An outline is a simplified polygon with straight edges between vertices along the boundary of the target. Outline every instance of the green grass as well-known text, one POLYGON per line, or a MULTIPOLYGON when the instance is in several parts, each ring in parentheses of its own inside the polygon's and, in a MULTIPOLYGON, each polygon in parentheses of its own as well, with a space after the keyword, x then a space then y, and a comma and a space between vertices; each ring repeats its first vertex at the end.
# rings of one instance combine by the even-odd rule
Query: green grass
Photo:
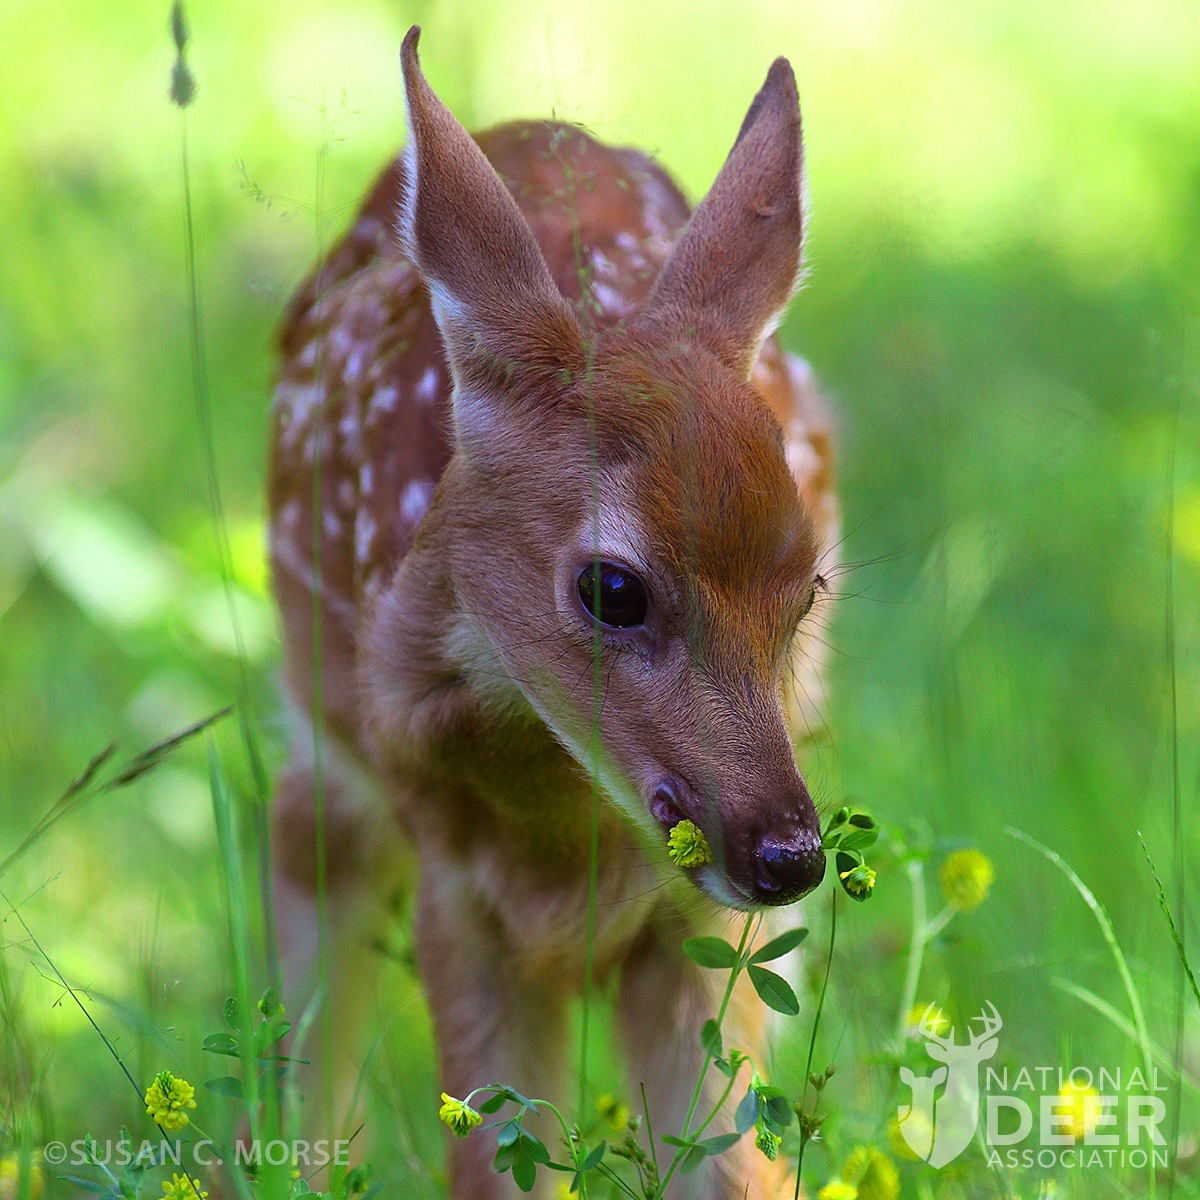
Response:
MULTIPOLYGON (((60 12, 11 5, 0 22, 0 632, 0 887, 20 913, 0 912, 0 1149, 149 1129, 128 1081, 46 956, 142 1088, 164 1066, 198 1085, 226 1071, 200 1048, 237 994, 239 1038, 254 1038, 253 1004, 272 979, 264 916, 261 796, 286 740, 260 543, 271 332, 287 294, 314 257, 314 221, 331 237, 401 134, 395 47, 409 19, 422 19, 430 78, 468 121, 557 111, 596 122, 600 134, 659 148, 695 196, 710 180, 765 65, 780 50, 797 62, 810 149, 812 276, 782 329, 785 342, 811 360, 837 411, 845 530, 827 735, 805 753, 807 777, 821 801, 861 803, 886 829, 876 896, 868 906, 842 904, 826 994, 827 906, 814 902, 799 1019, 782 1021, 770 1078, 798 1099, 810 1068, 838 1067, 820 1093, 822 1133, 804 1154, 810 1190, 832 1178, 858 1144, 892 1151, 886 1123, 907 1094, 895 1077, 896 1016, 910 959, 912 852, 930 869, 960 844, 983 849, 998 874, 986 904, 954 918, 924 950, 914 997, 939 1003, 960 1029, 989 1000, 1006 1021, 996 1065, 1160 1066, 1181 1137, 1178 1166, 1151 1183, 1145 1171, 1095 1168, 1058 1177, 1059 1196, 1200 1195, 1200 1013, 1178 955, 1195 957, 1197 846, 1194 814, 1200 742, 1200 341, 1200 136, 1194 66, 1200 21, 1188 6, 816 6, 631 14, 615 2, 596 17, 586 57, 565 15, 518 4, 505 14, 446 6, 243 6, 212 0, 190 9, 198 97, 187 113, 197 309, 182 248, 178 118, 165 99, 171 59, 164 8, 120 12, 74 0, 60 12), (253 717, 252 729, 227 720, 127 785, 53 803, 101 747, 120 742, 120 761, 229 703, 253 717), (1015 826, 1062 858, 1110 923, 1097 927, 1062 874, 1003 832, 1015 826), (345 86, 343 141, 328 147, 317 112, 345 86), (276 198, 256 205, 238 184, 238 162, 276 198), (1140 830, 1163 880, 1157 885, 1137 840, 1140 830), (810 1047, 812 1010, 825 994, 821 1028, 810 1047), (315 206, 314 159, 327 174, 315 206)), ((441 1196, 437 1079, 401 903, 374 1005, 367 1126, 356 1145, 392 1195, 441 1196)), ((1042 1171, 995 1173, 971 1150, 942 1173, 899 1161, 904 1197, 1047 1195, 1042 1171)), ((197 1122, 217 1138, 236 1132, 238 1103, 201 1090, 197 1122)), ((593 1051, 591 1094, 623 1086, 593 1051)), ((604 1043, 607 999, 599 981, 589 1023, 604 1043)), ((906 1063, 925 1072, 933 1065, 909 1042, 906 1063)))

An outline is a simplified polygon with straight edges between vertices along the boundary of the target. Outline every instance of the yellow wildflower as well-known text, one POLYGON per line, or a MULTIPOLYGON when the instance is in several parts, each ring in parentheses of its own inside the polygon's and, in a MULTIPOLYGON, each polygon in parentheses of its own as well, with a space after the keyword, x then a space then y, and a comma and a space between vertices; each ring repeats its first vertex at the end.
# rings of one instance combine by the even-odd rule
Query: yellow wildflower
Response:
POLYGON ((44 1188, 44 1176, 39 1166, 31 1161, 24 1165, 25 1175, 22 1174, 23 1163, 17 1155, 10 1155, 0 1160, 0 1200, 16 1200, 16 1197, 26 1195, 22 1188, 26 1186, 25 1181, 28 1180, 27 1193, 30 1200, 39 1200, 44 1188))
POLYGON ((950 1026, 950 1019, 935 1002, 918 1002, 910 1009, 907 1019, 906 1036, 916 1039, 922 1036, 921 1026, 928 1019, 930 1026, 935 1033, 944 1034, 950 1026))
POLYGON ((857 864, 850 869, 839 873, 839 877, 842 881, 847 892, 856 897, 865 897, 871 894, 875 885, 876 877, 876 872, 865 864, 857 864))
POLYGON ((773 1161, 777 1158, 782 1138, 764 1126, 760 1126, 756 1135, 755 1145, 765 1156, 769 1160, 773 1161))
POLYGON ((187 1125, 190 1120, 187 1110, 197 1108, 194 1087, 184 1080, 175 1078, 169 1071, 164 1070, 157 1074, 145 1094, 146 1113, 163 1129, 169 1132, 177 1132, 187 1125))
POLYGON ((209 1193, 205 1190, 198 1190, 190 1177, 173 1174, 172 1181, 163 1181, 164 1200, 207 1200, 209 1193))
POLYGON ((939 872, 939 879, 943 893, 948 903, 960 911, 969 911, 979 906, 986 900, 995 877, 993 864, 985 855, 974 849, 953 851, 946 859, 939 872))
POLYGON ((448 1126, 456 1137, 465 1137, 475 1128, 483 1123, 483 1116, 464 1102, 444 1092, 440 1095, 443 1102, 438 1114, 441 1121, 448 1126))
MULTIPOLYGON (((905 1137, 898 1116, 893 1115, 888 1123, 887 1132, 889 1147, 899 1157, 908 1161, 920 1161, 919 1156, 913 1151, 905 1137)), ((932 1145, 934 1131, 932 1123, 920 1110, 911 1110, 905 1119, 904 1125, 918 1144, 932 1145)))
POLYGON ((858 1189, 852 1185, 845 1182, 839 1178, 833 1178, 818 1192, 818 1200, 858 1200, 858 1189))
POLYGON ((1057 1127, 1064 1133, 1069 1133, 1077 1140, 1081 1139, 1095 1131, 1101 1112, 1096 1102, 1099 1092, 1092 1086, 1074 1082, 1068 1078, 1058 1093, 1058 1102, 1055 1106, 1061 1123, 1057 1127))
POLYGON ((841 1178, 856 1180, 857 1200, 897 1200, 900 1189, 900 1182, 897 1170, 890 1157, 873 1147, 859 1146, 851 1153, 841 1171, 841 1178))
POLYGON ((613 1130, 618 1132, 622 1131, 627 1127, 630 1115, 628 1108, 624 1103, 609 1093, 599 1096, 596 1102, 596 1108, 598 1113, 610 1126, 613 1130))
POLYGON ((672 861, 681 868, 689 868, 701 866, 711 861, 711 853, 703 832, 690 820, 681 820, 671 830, 668 842, 668 854, 672 861))

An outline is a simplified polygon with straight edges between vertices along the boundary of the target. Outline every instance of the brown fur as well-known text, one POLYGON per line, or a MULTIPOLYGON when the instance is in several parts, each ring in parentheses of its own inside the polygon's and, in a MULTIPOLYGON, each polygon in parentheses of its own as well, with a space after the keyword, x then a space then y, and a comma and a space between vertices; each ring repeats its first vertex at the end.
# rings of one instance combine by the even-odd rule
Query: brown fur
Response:
MULTIPOLYGON (((420 859, 416 946, 439 1042, 443 1086, 458 1096, 491 1079, 559 1098, 564 1007, 583 981, 593 774, 609 794, 600 814, 596 974, 620 973, 618 1016, 635 1086, 645 1081, 659 1132, 676 1129, 701 1057, 698 1028, 714 1012, 713 973, 696 970, 678 950, 682 936, 727 923, 721 904, 760 904, 764 838, 811 849, 816 819, 788 737, 810 719, 818 685, 811 604, 818 561, 831 550, 837 522, 829 433, 806 368, 767 338, 798 281, 803 220, 799 112, 790 67, 777 60, 711 193, 692 216, 670 179, 641 155, 607 148, 569 126, 524 123, 470 139, 420 75, 413 30, 403 52, 410 130, 407 153, 383 174, 351 231, 293 302, 283 337, 271 467, 272 558, 292 693, 312 708, 313 595, 321 602, 322 713, 338 749, 325 770, 335 923, 346 938, 393 841, 354 780, 365 763, 420 859), (653 601, 643 630, 595 636, 573 584, 598 547, 643 574, 653 601), (667 779, 678 811, 705 829, 715 862, 690 874, 705 895, 690 890, 665 859, 666 831, 650 800, 667 779), (322 525, 315 557, 311 510, 318 458, 322 525)), ((302 988, 310 971, 314 835, 310 757, 301 747, 276 807, 278 881, 292 981, 302 988)), ((679 1184, 714 1196, 775 1195, 774 1173, 745 1140, 732 1152, 679 1184)), ((515 1195, 510 1179, 492 1174, 487 1136, 451 1145, 454 1196, 515 1195)), ((760 1005, 738 1000, 730 1042, 754 1051, 760 1005)))

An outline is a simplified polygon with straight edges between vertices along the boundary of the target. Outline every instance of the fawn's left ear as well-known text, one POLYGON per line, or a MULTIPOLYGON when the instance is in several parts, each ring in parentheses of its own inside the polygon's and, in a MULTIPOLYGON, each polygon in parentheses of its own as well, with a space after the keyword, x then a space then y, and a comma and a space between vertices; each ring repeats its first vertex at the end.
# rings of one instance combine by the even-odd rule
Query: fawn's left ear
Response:
POLYGON ((573 311, 556 286, 539 247, 515 200, 472 138, 432 90, 419 67, 417 51, 420 28, 414 25, 405 37, 401 53, 409 125, 398 226, 403 251, 414 261, 430 290, 433 308, 457 384, 454 416, 460 432, 485 413, 459 412, 460 404, 514 390, 510 385, 539 378, 557 378, 578 368, 582 362, 581 333, 573 311))
POLYGON ((660 273, 638 322, 668 335, 698 342, 747 378, 765 339, 776 327, 799 284, 804 217, 802 136, 798 96, 793 71, 782 56, 773 62, 765 82, 750 107, 731 152, 705 199, 700 203, 660 273))

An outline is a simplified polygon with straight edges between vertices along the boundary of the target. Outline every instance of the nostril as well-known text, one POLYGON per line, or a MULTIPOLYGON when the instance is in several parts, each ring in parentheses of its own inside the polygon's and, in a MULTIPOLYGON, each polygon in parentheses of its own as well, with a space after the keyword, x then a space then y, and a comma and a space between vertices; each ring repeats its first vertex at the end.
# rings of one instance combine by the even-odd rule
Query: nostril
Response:
POLYGON ((817 887, 823 878, 825 869, 825 856, 818 839, 804 832, 786 840, 768 837, 761 840, 756 851, 756 889, 762 902, 769 904, 782 904, 789 903, 817 887))
POLYGON ((652 816, 661 824, 668 829, 672 828, 684 818, 674 790, 669 783, 664 782, 657 785, 652 794, 650 808, 652 816))

